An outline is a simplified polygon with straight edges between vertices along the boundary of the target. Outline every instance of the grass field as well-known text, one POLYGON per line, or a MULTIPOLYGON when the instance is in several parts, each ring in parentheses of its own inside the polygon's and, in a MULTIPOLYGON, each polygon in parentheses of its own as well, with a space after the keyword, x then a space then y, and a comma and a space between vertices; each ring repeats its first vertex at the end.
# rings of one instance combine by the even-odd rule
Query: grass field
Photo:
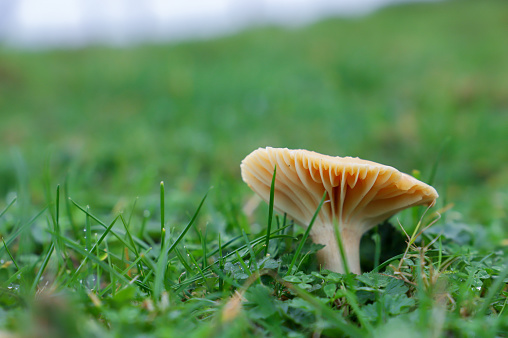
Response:
POLYGON ((508 45, 508 2, 501 1, 463 1, 393 6, 362 18, 331 19, 298 29, 262 28, 215 40, 113 49, 99 46, 76 50, 20 51, 0 47, 0 238, 0 336, 76 337, 81 336, 335 336, 508 337, 508 45), (417 229, 422 210, 406 210, 365 235, 362 245, 364 275, 354 276, 319 270, 315 259, 316 246, 309 241, 297 252, 304 230, 276 215, 266 257, 265 244, 269 206, 261 203, 251 215, 242 210, 254 193, 241 181, 239 163, 255 148, 268 146, 308 149, 331 155, 359 157, 390 165, 432 184, 441 196, 417 229), (410 235, 436 219, 438 210, 442 217, 408 246, 398 221, 410 235), (288 270, 294 258, 296 268, 288 270))

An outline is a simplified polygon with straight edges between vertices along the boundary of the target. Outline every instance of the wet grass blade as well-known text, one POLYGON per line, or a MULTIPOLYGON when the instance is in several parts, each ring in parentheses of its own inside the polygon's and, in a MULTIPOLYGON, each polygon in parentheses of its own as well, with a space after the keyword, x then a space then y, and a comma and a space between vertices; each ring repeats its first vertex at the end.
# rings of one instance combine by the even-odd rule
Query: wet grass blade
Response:
POLYGON ((190 275, 192 275, 192 269, 178 249, 179 248, 175 248, 174 251, 178 259, 182 265, 188 273, 190 275))
MULTIPOLYGON (((71 199, 69 200, 79 209, 103 227, 107 229, 108 228, 105 223, 92 214, 92 213, 81 206, 71 199)), ((125 246, 131 251, 134 252, 134 248, 123 238, 113 231, 110 232, 125 246)))
POLYGON ((103 270, 115 274, 116 277, 125 283, 129 283, 130 281, 116 271, 113 267, 106 264, 98 257, 93 254, 93 253, 83 250, 79 244, 65 237, 60 237, 66 246, 83 256, 87 259, 92 261, 100 265, 103 270))
MULTIPOLYGON (((104 232, 92 248, 91 252, 95 250, 102 242, 115 224, 119 217, 120 216, 117 216, 106 229, 104 232)), ((88 260, 88 256, 85 255, 85 257, 72 276, 66 284, 67 286, 73 283, 77 278, 81 269, 85 266, 88 260)), ((58 237, 62 237, 60 235, 56 234, 58 237)), ((109 251, 108 253, 108 258, 109 256, 109 251)))
POLYGON ((244 261, 240 255, 238 251, 236 251, 236 256, 238 261, 244 270, 249 276, 253 274, 252 273, 251 271, 244 261))
POLYGON ((3 283, 3 287, 7 288, 11 283, 15 283, 15 282, 19 283, 19 280, 21 280, 26 271, 29 271, 33 268, 29 265, 26 265, 19 270, 17 271, 13 274, 4 282, 1 283, 3 283))

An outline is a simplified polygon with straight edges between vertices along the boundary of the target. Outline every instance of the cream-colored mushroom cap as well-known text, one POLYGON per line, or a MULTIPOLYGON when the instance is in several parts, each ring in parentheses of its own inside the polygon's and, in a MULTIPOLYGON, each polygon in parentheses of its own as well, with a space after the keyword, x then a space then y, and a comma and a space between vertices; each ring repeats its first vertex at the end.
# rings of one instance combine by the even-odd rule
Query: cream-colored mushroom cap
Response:
POLYGON ((274 208, 278 211, 286 214, 301 226, 308 226, 326 190, 327 198, 311 230, 311 236, 314 242, 326 245, 318 254, 322 267, 339 272, 345 272, 334 232, 334 220, 338 222, 348 264, 352 272, 360 273, 359 256, 359 245, 362 235, 371 228, 403 209, 418 205, 433 205, 438 195, 434 188, 392 167, 357 158, 329 156, 306 150, 292 150, 285 148, 267 148, 256 149, 241 162, 241 172, 243 180, 265 201, 269 201, 271 182, 275 167, 277 167, 275 185, 274 208))

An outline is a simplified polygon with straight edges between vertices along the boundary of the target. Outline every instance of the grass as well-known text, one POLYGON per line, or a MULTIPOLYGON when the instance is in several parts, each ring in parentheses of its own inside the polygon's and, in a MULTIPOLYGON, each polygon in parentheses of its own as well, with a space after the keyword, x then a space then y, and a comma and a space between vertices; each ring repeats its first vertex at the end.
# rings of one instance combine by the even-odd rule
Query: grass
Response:
POLYGON ((507 4, 502 1, 455 1, 390 7, 363 18, 332 19, 299 29, 261 28, 218 40, 114 49, 96 46, 78 50, 20 51, 0 48, 0 238, 0 335, 10 333, 16 336, 312 336, 508 336, 507 153, 504 148, 508 126, 508 49, 504 33, 507 20, 507 4), (330 154, 358 156, 391 165, 433 183, 441 195, 436 206, 421 219, 424 210, 406 210, 365 235, 362 244, 362 276, 344 275, 316 268, 315 252, 321 248, 307 240, 304 230, 263 203, 253 209, 252 193, 239 177, 239 162, 253 149, 267 145, 310 149, 330 154))

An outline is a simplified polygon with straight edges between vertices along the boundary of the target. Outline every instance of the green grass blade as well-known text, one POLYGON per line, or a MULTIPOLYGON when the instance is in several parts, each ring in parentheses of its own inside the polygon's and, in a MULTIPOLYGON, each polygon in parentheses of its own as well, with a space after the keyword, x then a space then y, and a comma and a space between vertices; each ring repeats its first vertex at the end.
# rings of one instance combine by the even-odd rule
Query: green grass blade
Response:
MULTIPOLYGON (((202 279, 202 275, 198 275, 183 282, 173 284, 171 287, 176 293, 180 292, 187 287, 193 284, 202 279)), ((205 278, 213 278, 214 276, 212 272, 207 272, 203 271, 205 274, 205 278)), ((234 285, 238 287, 238 284, 234 285)))
MULTIPOLYGON (((132 236, 129 229, 129 223, 126 223, 126 222, 122 214, 120 214, 120 218, 122 223, 124 226, 126 233, 128 239, 134 250, 134 252, 136 259, 140 258, 140 255, 132 236)), ((142 270, 141 266, 138 266, 138 270, 142 273, 141 274, 143 273, 143 268, 142 270)))
POLYGON ((245 232, 245 231, 242 230, 242 233, 248 249, 249 251, 250 257, 249 264, 252 269, 253 266, 255 272, 259 270, 256 259, 256 255, 255 255, 250 242, 245 232))
POLYGON ((178 249, 179 248, 175 248, 174 250, 175 254, 182 265, 188 273, 190 275, 194 274, 193 273, 192 269, 178 249))
POLYGON ((372 238, 375 244, 375 252, 374 263, 374 267, 376 267, 380 264, 381 250, 381 237, 379 233, 379 226, 376 226, 376 231, 373 235, 372 238))
POLYGON ((160 216, 161 226, 161 248, 164 247, 165 235, 164 228, 165 230, 165 203, 164 198, 165 196, 164 183, 162 180, 160 183, 160 210, 161 218, 160 216))
POLYGON ((6 246, 2 247, 0 247, 0 255, 2 255, 3 251, 8 246, 25 230, 30 226, 46 211, 48 207, 45 207, 29 221, 24 224, 17 229, 5 242, 6 246))
POLYGON ((194 223, 200 210, 203 205, 205 200, 206 200, 208 193, 206 193, 199 205, 191 220, 190 221, 178 237, 172 244, 168 251, 169 255, 176 246, 183 238, 187 232, 194 223))
POLYGON ((28 271, 31 270, 32 266, 28 265, 26 265, 19 270, 12 274, 6 281, 2 282, 3 283, 3 287, 6 288, 11 284, 17 282, 15 283, 19 283, 19 280, 22 280, 23 275, 28 271))
POLYGON ((15 196, 11 201, 0 213, 0 217, 2 217, 8 210, 17 200, 17 196, 15 196))
POLYGON ((4 245, 4 247, 8 254, 11 259, 11 260, 16 267, 17 271, 18 270, 19 272, 20 268, 13 256, 8 248, 6 243, 5 242, 3 237, 2 236, 2 241, 4 245))
MULTIPOLYGON (((106 229, 97 242, 95 243, 90 252, 94 251, 102 242, 104 240, 115 224, 119 217, 120 216, 117 216, 106 229)), ((66 286, 68 286, 76 280, 78 276, 81 269, 85 266, 88 261, 88 256, 85 255, 85 257, 72 276, 66 284, 66 286)), ((62 237, 58 234, 55 234, 60 237, 62 237)), ((108 251, 108 253, 108 258, 110 255, 108 251)))
MULTIPOLYGON (((410 255, 418 254, 418 252, 414 251, 409 251, 409 252, 397 255, 385 261, 371 271, 372 273, 376 273, 380 271, 384 268, 388 266, 393 262, 399 260, 405 256, 405 255, 412 254, 410 255)), ((438 253, 438 250, 428 250, 427 253, 438 253)))
MULTIPOLYGON (((281 239, 279 238, 295 239, 295 237, 293 236, 284 235, 283 237, 277 236, 278 237, 273 237, 276 233, 282 232, 287 228, 291 226, 292 225, 288 225, 284 227, 273 231, 270 235, 272 239, 276 238, 281 239)), ((224 244, 221 248, 224 249, 226 248, 236 241, 244 237, 241 235, 235 237, 224 244)), ((266 237, 265 236, 261 236, 250 243, 259 243, 259 241, 265 241, 266 237)), ((215 255, 219 252, 219 247, 208 254, 209 257, 215 255)), ((243 247, 246 248, 246 246, 243 247)))
POLYGON ((272 178, 270 190, 269 211, 267 226, 266 236, 265 253, 265 257, 268 253, 269 245, 271 228, 273 216, 274 202, 275 181, 276 177, 276 166, 274 166, 274 170, 272 178))
POLYGON ((135 212, 136 207, 139 197, 136 197, 133 203, 127 224, 128 225, 130 226, 134 212, 135 212))
POLYGON ((60 230, 59 228, 60 222, 59 224, 60 216, 60 186, 58 183, 56 190, 56 195, 55 214, 55 224, 58 228, 58 232, 57 232, 58 234, 60 230))
POLYGON ((353 310, 356 314, 359 322, 360 322, 361 326, 365 328, 369 333, 373 332, 373 328, 372 326, 366 317, 366 316, 363 310, 361 309, 357 299, 356 294, 348 290, 343 290, 345 296, 348 301, 349 304, 353 310))
MULTIPOLYGON (((100 288, 101 274, 101 270, 99 265, 97 265, 96 268, 96 286, 95 288, 96 292, 99 292, 100 288)), ((99 245, 97 245, 96 248, 96 256, 98 257, 100 256, 100 252, 99 245)), ((98 240, 98 235, 99 234, 95 233, 95 241, 97 244, 98 240)))
POLYGON ((244 270, 249 276, 253 274, 252 273, 251 271, 244 261, 240 255, 238 251, 234 251, 236 252, 236 256, 238 261, 244 270))
POLYGON ((133 249, 133 251, 137 258, 139 256, 139 252, 138 251, 132 235, 131 235, 128 224, 122 214, 120 214, 120 219, 124 227, 126 234, 127 238, 129 241, 133 249))
POLYGON ((150 212, 149 210, 145 210, 143 213, 143 217, 139 232, 137 237, 139 238, 143 238, 147 222, 148 222, 150 216, 150 212))
MULTIPOLYGON (((88 206, 86 207, 87 213, 87 214, 85 218, 85 239, 85 250, 89 252, 91 252, 92 246, 92 236, 90 219, 89 214, 90 207, 88 206)), ((91 276, 91 272, 92 266, 93 265, 89 264, 89 273, 91 276)))
MULTIPOLYGON (((113 298, 115 297, 116 289, 116 278, 114 274, 112 272, 113 268, 111 259, 111 255, 109 253, 109 247, 107 242, 106 240, 105 245, 107 256, 107 260, 109 269, 108 270, 110 278, 111 292, 111 294, 113 298)), ((101 297, 105 291, 104 289, 101 294, 101 297)), ((99 239, 98 243, 100 241, 99 239)))
MULTIPOLYGON (((219 277, 219 281, 223 280, 222 281, 223 289, 218 288, 220 292, 224 292, 224 281, 228 283, 236 288, 241 288, 241 285, 234 279, 230 277, 223 273, 222 269, 215 267, 217 266, 212 266, 211 270, 219 277)), ((219 286, 221 285, 220 283, 219 286)))
MULTIPOLYGON (((54 225, 54 232, 58 234, 59 235, 61 234, 60 219, 60 185, 57 185, 56 189, 55 204, 54 225)), ((56 243, 56 251, 58 256, 60 260, 62 260, 62 256, 66 258, 67 260, 67 256, 63 248, 64 247, 60 239, 58 238, 55 239, 56 243)), ((65 262, 62 263, 65 264, 65 262)))
POLYGON ((349 275, 350 271, 345 251, 339 226, 337 219, 334 219, 334 231, 336 238, 342 261, 344 270, 346 275, 349 275))
MULTIPOLYGON (((164 245, 161 249, 157 262, 155 271, 153 289, 152 288, 153 293, 152 293, 154 301, 158 301, 162 294, 164 287, 164 281, 167 269, 169 252, 169 241, 164 240, 164 245)), ((162 233, 165 237, 166 233, 165 229, 162 229, 162 233)))
MULTIPOLYGON (((246 255, 250 253, 247 249, 247 245, 246 244, 242 246, 229 253, 224 256, 223 255, 223 260, 225 260, 230 257, 234 255, 235 255, 241 251, 246 251, 246 253, 242 256, 246 257, 246 255)), ((294 240, 297 238, 291 236, 285 235, 275 235, 277 236, 272 236, 272 239, 286 239, 288 238, 294 240)), ((255 246, 261 243, 265 240, 264 236, 263 236, 251 242, 251 246, 255 246)), ((218 264, 219 260, 216 260, 211 264, 207 266, 204 270, 206 270, 210 269, 212 265, 217 264, 218 264)))
POLYGON ((508 259, 506 259, 504 263, 505 269, 503 269, 494 282, 490 287, 488 292, 479 311, 476 313, 476 317, 485 316, 488 309, 491 305, 491 303, 496 295, 502 291, 503 287, 506 287, 505 279, 508 278, 508 259))
POLYGON ((299 244, 287 271, 286 276, 292 274, 292 270, 302 249, 305 242, 309 235, 316 218, 319 213, 327 195, 327 192, 325 191, 321 200, 312 218, 310 223, 305 232, 299 244))
POLYGON ((138 265, 141 260, 151 249, 151 247, 143 252, 128 266, 120 273, 124 276, 127 275, 130 270, 135 266, 138 265))
MULTIPOLYGON (((131 231, 131 236, 134 243, 139 247, 135 249, 139 251, 140 248, 144 250, 148 249, 150 247, 154 247, 156 246, 154 242, 149 240, 146 236, 143 240, 135 236, 133 236, 131 231)), ((133 252, 135 252, 134 247, 133 249, 132 244, 125 231, 121 229, 112 229, 111 234, 116 237, 121 237, 125 243, 129 244, 128 248, 133 252)), ((91 227, 92 231, 97 231, 101 232, 106 229, 101 225, 91 227)), ((121 215, 116 216, 119 218, 121 215)))
MULTIPOLYGON (((222 273, 222 271, 224 268, 223 262, 223 258, 221 242, 221 236, 219 232, 218 236, 218 240, 219 260, 219 269, 222 273)), ((218 274, 219 278, 218 284, 219 292, 223 292, 224 280, 221 275, 218 274)), ((213 264, 212 266, 211 265, 212 269, 214 268, 213 264)))
POLYGON ((210 293, 213 291, 211 289, 207 282, 207 280, 202 269, 200 268, 199 264, 195 259, 191 252, 190 251, 186 249, 187 254, 192 262, 196 267, 203 280, 203 282, 210 293))
POLYGON ((200 236, 203 254, 202 258, 202 262, 201 269, 204 269, 207 263, 207 257, 208 259, 207 250, 207 245, 206 241, 208 233, 208 228, 206 225, 205 229, 205 233, 203 238, 201 235, 201 231, 200 234, 200 236))
POLYGON ((31 293, 34 294, 36 290, 36 288, 40 281, 42 275, 46 267, 53 252, 54 248, 54 243, 52 243, 49 248, 47 253, 41 266, 35 278, 31 287, 31 293))
POLYGON ((65 245, 78 253, 83 256, 87 259, 95 262, 95 263, 100 265, 103 270, 115 274, 115 276, 125 283, 128 284, 130 281, 116 271, 113 267, 106 264, 98 257, 93 254, 93 253, 83 250, 81 246, 77 243, 65 237, 61 237, 65 245))
POLYGON ((68 174, 65 178, 64 185, 64 193, 66 197, 65 202, 66 212, 68 220, 71 226, 72 231, 74 235, 74 238, 79 238, 81 232, 76 223, 74 219, 73 214, 71 210, 72 201, 69 195, 69 177, 68 174))
MULTIPOLYGON (((79 209, 87 215, 92 219, 105 228, 107 228, 106 224, 84 208, 71 199, 69 200, 79 209)), ((115 231, 111 231, 112 234, 124 245, 132 252, 134 252, 134 248, 123 238, 116 233, 115 231)))

